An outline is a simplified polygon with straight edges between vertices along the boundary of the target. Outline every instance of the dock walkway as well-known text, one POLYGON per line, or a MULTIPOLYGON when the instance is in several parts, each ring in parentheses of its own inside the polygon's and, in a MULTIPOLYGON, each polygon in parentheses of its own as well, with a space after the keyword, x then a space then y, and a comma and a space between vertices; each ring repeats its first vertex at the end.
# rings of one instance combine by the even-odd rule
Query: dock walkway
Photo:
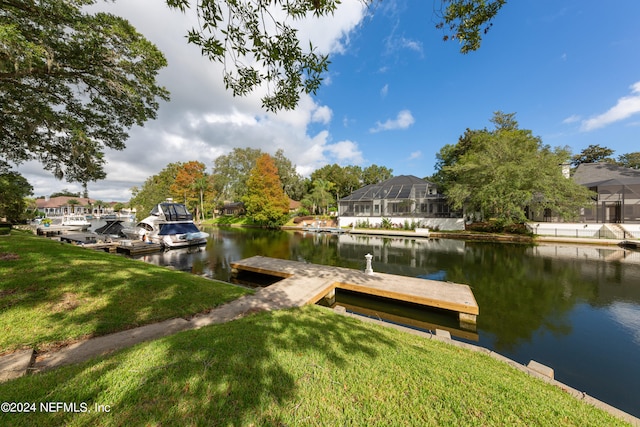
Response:
POLYGON ((313 304, 337 289, 341 289, 453 311, 459 313, 460 322, 475 324, 479 308, 472 291, 468 285, 445 282, 380 273, 369 274, 356 270, 338 267, 326 266, 259 256, 256 256, 231 263, 231 267, 237 271, 246 271, 285 278, 265 289, 275 293, 288 294, 287 300, 297 305, 313 304))

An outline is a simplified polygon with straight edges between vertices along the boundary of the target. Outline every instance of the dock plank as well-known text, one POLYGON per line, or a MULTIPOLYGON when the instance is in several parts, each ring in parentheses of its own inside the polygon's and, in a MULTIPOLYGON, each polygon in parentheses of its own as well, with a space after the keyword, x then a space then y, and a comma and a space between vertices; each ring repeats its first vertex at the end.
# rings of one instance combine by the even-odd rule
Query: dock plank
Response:
POLYGON ((276 290, 290 293, 295 292, 295 301, 304 301, 301 305, 315 303, 328 293, 337 288, 448 310, 469 315, 473 320, 479 313, 479 308, 472 291, 468 285, 378 273, 368 275, 361 271, 339 267, 326 266, 259 256, 256 256, 231 263, 232 269, 255 272, 285 278, 285 279, 271 286, 276 290))

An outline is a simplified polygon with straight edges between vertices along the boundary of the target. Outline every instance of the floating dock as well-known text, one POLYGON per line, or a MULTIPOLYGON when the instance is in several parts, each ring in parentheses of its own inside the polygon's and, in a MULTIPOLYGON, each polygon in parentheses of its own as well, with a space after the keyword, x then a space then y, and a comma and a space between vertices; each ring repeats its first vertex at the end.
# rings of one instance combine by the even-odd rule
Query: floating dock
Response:
POLYGON ((323 298, 330 297, 335 294, 335 289, 343 289, 360 293, 441 309, 457 312, 461 323, 475 325, 479 308, 472 291, 468 285, 380 273, 366 274, 361 271, 346 268, 326 266, 259 256, 244 259, 230 264, 234 272, 246 271, 284 278, 269 287, 274 297, 286 299, 291 306, 313 304, 323 298))

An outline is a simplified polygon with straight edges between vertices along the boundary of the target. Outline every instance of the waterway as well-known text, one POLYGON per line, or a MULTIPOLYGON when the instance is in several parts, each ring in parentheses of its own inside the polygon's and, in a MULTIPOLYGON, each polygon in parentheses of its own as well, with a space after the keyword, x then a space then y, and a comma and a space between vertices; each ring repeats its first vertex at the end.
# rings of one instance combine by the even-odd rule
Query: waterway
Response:
POLYGON ((535 360, 554 369, 556 379, 640 418, 640 252, 610 247, 598 247, 563 244, 537 246, 507 243, 482 243, 448 239, 417 239, 318 234, 301 232, 214 228, 207 230, 211 235, 206 247, 170 251, 139 257, 149 262, 225 281, 232 281, 230 262, 258 255, 364 270, 366 253, 372 253, 374 271, 469 284, 480 307, 476 330, 461 328, 453 317, 408 306, 401 307, 352 295, 338 295, 338 302, 381 318, 388 312, 391 319, 401 316, 411 317, 414 326, 430 329, 438 325, 451 330, 455 338, 491 349, 523 364, 535 360))

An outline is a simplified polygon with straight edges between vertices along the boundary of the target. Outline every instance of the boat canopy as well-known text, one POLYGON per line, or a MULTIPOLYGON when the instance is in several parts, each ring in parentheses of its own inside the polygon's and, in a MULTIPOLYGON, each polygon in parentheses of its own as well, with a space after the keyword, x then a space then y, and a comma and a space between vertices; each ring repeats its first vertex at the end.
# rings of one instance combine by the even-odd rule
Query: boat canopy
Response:
POLYGON ((159 235, 172 235, 177 234, 198 233, 199 230, 194 223, 169 223, 167 224, 161 224, 160 226, 159 235))
POLYGON ((151 210, 151 215, 158 216, 164 216, 166 221, 189 221, 193 220, 193 216, 187 209, 184 204, 175 203, 169 202, 165 202, 157 205, 151 210))

